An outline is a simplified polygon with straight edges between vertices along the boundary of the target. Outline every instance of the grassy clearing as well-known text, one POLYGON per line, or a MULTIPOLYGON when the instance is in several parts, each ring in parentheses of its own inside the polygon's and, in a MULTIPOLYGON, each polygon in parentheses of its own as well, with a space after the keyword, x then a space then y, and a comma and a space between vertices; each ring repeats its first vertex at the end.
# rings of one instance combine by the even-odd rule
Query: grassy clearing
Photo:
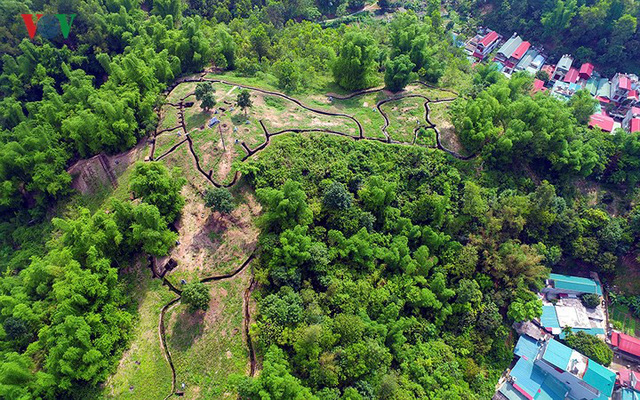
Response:
POLYGON ((640 330, 640 320, 634 317, 632 313, 627 306, 620 304, 616 304, 611 306, 609 310, 609 314, 611 321, 618 324, 622 327, 622 331, 630 335, 636 336, 636 332, 640 330))
POLYGON ((389 136, 393 139, 409 143, 413 142, 414 136, 414 129, 419 125, 424 124, 424 99, 420 98, 406 98, 382 104, 381 109, 387 114, 390 123, 387 129, 389 136))
POLYGON ((201 192, 203 192, 207 188, 211 186, 206 179, 195 167, 195 162, 191 154, 189 152, 187 144, 180 146, 173 152, 161 160, 169 169, 176 167, 180 168, 183 176, 187 179, 187 182, 201 192))
POLYGON ((210 288, 211 300, 208 312, 191 313, 185 305, 180 305, 171 310, 166 319, 167 342, 172 354, 176 368, 178 388, 185 382, 185 399, 229 399, 237 397, 228 381, 231 374, 246 374, 249 357, 243 338, 242 327, 242 309, 243 293, 249 282, 249 276, 245 271, 241 275, 229 280, 207 284, 210 288))
POLYGON ((159 131, 165 129, 172 128, 178 125, 178 112, 177 108, 169 105, 164 105, 161 110, 162 119, 159 124, 157 130, 159 131))
POLYGON ((129 349, 125 351, 115 374, 110 377, 105 384, 103 392, 103 398, 131 399, 138 399, 142 400, 163 398, 171 391, 171 372, 161 350, 158 329, 160 309, 175 296, 167 288, 162 286, 160 280, 152 279, 149 270, 140 266, 136 271, 128 274, 127 279, 132 282, 132 293, 137 294, 138 312, 139 317, 131 336, 131 341, 129 349))
POLYGON ((359 96, 346 100, 333 99, 333 107, 328 107, 331 111, 343 113, 353 116, 362 124, 365 136, 384 138, 381 128, 384 124, 384 119, 375 107, 377 102, 386 98, 386 95, 382 92, 375 93, 359 96))
POLYGON ((351 120, 345 117, 325 116, 305 109, 294 103, 278 97, 258 94, 251 111, 251 115, 259 115, 263 120, 270 132, 289 129, 329 129, 334 130, 355 136, 357 136, 358 132, 357 125, 351 120), (275 103, 279 104, 275 107, 268 105, 275 103))
POLYGON ((413 94, 419 94, 423 95, 427 97, 432 101, 437 100, 447 99, 456 97, 456 95, 450 92, 439 89, 434 88, 430 88, 419 84, 413 84, 406 87, 406 91, 413 94))
POLYGON ((194 106, 185 109, 184 114, 184 119, 187 131, 188 132, 195 129, 205 126, 210 119, 215 116, 213 110, 206 111, 200 108, 198 101, 194 106))
POLYGON ((437 126, 440 133, 440 140, 444 147, 455 151, 463 155, 467 155, 468 153, 461 144, 455 130, 455 128, 451 120, 450 111, 451 103, 431 103, 429 105, 430 109, 429 118, 437 126))
POLYGON ((182 130, 175 130, 177 131, 167 132, 160 135, 155 138, 156 141, 154 153, 154 157, 156 159, 166 153, 172 147, 185 139, 184 134, 179 134, 182 130))
POLYGON ((189 82, 180 84, 173 89, 168 95, 166 99, 166 103, 176 103, 180 101, 184 97, 188 94, 194 91, 196 86, 196 82, 189 82))

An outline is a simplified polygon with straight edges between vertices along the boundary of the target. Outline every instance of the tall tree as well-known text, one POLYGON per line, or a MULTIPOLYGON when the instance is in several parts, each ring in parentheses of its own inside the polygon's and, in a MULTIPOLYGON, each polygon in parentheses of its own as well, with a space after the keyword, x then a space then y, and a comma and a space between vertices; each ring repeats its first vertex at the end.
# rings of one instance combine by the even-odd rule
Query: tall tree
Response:
POLYGON ((236 101, 238 106, 244 111, 244 112, 246 116, 246 109, 252 106, 252 102, 251 98, 250 93, 248 90, 244 89, 237 95, 237 97, 236 101))
POLYGON ((349 30, 344 36, 339 49, 339 54, 333 66, 333 75, 336 82, 342 87, 348 90, 356 90, 366 88, 372 84, 377 49, 374 41, 370 34, 355 30, 349 30))
POLYGON ((186 182, 185 178, 180 176, 181 172, 178 168, 174 168, 170 173, 162 163, 156 162, 148 162, 142 163, 138 162, 135 166, 131 175, 129 187, 136 197, 140 197, 143 201, 148 203, 157 207, 161 214, 165 217, 168 222, 173 222, 180 213, 184 205, 184 200, 180 194, 182 187, 186 182))

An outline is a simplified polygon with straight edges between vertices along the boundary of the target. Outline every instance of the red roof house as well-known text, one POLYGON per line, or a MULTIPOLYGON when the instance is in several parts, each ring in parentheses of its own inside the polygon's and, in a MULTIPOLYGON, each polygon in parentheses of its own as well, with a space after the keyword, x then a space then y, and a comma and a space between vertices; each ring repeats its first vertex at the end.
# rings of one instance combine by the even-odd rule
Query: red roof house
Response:
POLYGON ((621 386, 626 387, 633 388, 640 391, 640 374, 629 369, 625 368, 621 368, 620 370, 616 372, 617 376, 617 383, 621 386))
POLYGON ((576 83, 578 79, 579 75, 579 71, 575 68, 571 67, 568 72, 564 78, 564 82, 571 83, 576 83))
POLYGON ((604 131, 609 132, 613 132, 614 122, 613 118, 603 114, 594 114, 590 117, 589 126, 590 128, 598 127, 604 131))
POLYGON ((544 81, 543 81, 539 79, 534 79, 533 88, 532 92, 535 93, 536 93, 540 91, 544 92, 548 89, 543 85, 545 85, 544 81))
POLYGON ((586 80, 590 78, 594 70, 594 66, 592 64, 588 63, 583 63, 579 71, 579 77, 582 79, 586 80))
POLYGON ((620 332, 612 331, 611 342, 612 346, 617 347, 621 351, 633 356, 640 357, 640 339, 631 336, 620 332))
POLYGON ((640 98, 637 90, 633 89, 635 90, 630 90, 628 94, 628 99, 632 99, 638 101, 640 98))
POLYGON ((619 87, 622 89, 627 90, 631 90, 631 84, 630 80, 627 76, 623 75, 621 75, 619 79, 619 87))
POLYGON ((541 71, 544 71, 548 73, 550 78, 552 77, 555 70, 555 65, 553 65, 545 64, 541 69, 541 71))
POLYGON ((530 42, 526 41, 524 41, 519 45, 511 56, 517 60, 520 60, 525 53, 529 50, 530 46, 530 42))
POLYGON ((491 44, 498 39, 498 33, 494 31, 492 31, 485 35, 478 44, 482 44, 484 47, 488 47, 491 44))
POLYGON ((640 132, 640 118, 635 118, 631 120, 630 127, 630 133, 640 132))

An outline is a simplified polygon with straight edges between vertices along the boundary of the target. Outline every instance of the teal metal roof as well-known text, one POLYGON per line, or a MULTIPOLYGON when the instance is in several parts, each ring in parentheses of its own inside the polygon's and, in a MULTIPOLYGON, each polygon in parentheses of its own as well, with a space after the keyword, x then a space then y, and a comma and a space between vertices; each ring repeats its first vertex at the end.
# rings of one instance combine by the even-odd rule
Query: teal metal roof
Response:
POLYGON ((521 335, 516 345, 514 350, 514 354, 531 362, 535 359, 539 351, 540 346, 536 340, 526 335, 521 335))
POLYGON ((542 358, 546 361, 559 368, 565 371, 570 361, 571 355, 573 350, 566 346, 555 340, 551 339, 548 343, 545 350, 542 358))
POLYGON ((533 363, 522 358, 520 358, 509 374, 515 379, 514 383, 528 394, 532 396, 540 389, 545 377, 541 370, 535 367, 533 363))
POLYGON ((559 381, 536 366, 530 361, 520 358, 509 374, 514 380, 513 384, 506 384, 500 390, 508 399, 519 399, 530 398, 538 400, 564 400, 567 391, 565 386, 559 381))
POLYGON ((552 376, 548 374, 541 387, 538 395, 534 397, 537 400, 564 400, 568 391, 565 385, 552 376))
POLYGON ((557 274, 551 273, 548 278, 554 281, 554 287, 558 289, 563 289, 581 292, 584 293, 592 293, 602 296, 602 291, 600 285, 593 279, 557 274))
POLYGON ((626 388, 620 390, 620 400, 640 400, 640 392, 638 392, 632 389, 626 388))
MULTIPOLYGON (((603 328, 572 328, 572 332, 575 333, 579 331, 582 331, 588 334, 596 336, 597 335, 605 335, 605 332, 603 328)), ((564 339, 566 336, 564 332, 563 332, 559 334, 559 339, 564 339)))
POLYGON ((542 311, 541 322, 543 327, 548 328, 560 328, 560 324, 559 324, 556 311, 554 306, 543 306, 542 311))
POLYGON ((513 385, 508 382, 506 382, 499 388, 499 392, 505 397, 509 400, 528 400, 527 397, 522 394, 516 390, 513 386, 513 385))
POLYGON ((616 378, 616 373, 591 360, 589 360, 586 371, 583 378, 583 381, 600 391, 601 395, 600 397, 608 398, 611 396, 616 378))

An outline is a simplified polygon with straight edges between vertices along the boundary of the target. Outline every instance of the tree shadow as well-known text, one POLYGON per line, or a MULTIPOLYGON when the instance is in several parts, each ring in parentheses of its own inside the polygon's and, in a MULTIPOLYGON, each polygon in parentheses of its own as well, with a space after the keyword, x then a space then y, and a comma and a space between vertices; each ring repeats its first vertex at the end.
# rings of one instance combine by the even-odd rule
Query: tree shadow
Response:
POLYGON ((188 310, 188 308, 184 308, 177 317, 171 331, 172 333, 169 341, 171 346, 172 347, 179 351, 184 351, 191 347, 197 338, 198 338, 203 334, 204 328, 204 323, 205 311, 200 310, 193 313, 188 310))

